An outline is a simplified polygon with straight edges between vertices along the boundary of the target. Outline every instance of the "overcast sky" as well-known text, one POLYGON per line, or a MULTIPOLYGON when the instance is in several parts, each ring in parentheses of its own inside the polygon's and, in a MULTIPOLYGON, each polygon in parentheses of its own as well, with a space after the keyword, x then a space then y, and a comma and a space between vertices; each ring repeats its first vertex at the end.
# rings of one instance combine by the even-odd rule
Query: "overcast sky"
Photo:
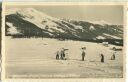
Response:
POLYGON ((38 6, 40 5, 36 6, 32 6, 28 5, 30 6, 8 6, 8 8, 31 8, 31 7, 36 9, 51 16, 59 18, 67 18, 81 20, 97 21, 103 20, 109 23, 116 24, 123 24, 123 6, 121 5, 70 5, 66 6, 62 5, 54 6, 56 5, 48 6, 50 5, 45 6, 47 5, 43 6, 45 5, 41 6, 42 5, 38 6))

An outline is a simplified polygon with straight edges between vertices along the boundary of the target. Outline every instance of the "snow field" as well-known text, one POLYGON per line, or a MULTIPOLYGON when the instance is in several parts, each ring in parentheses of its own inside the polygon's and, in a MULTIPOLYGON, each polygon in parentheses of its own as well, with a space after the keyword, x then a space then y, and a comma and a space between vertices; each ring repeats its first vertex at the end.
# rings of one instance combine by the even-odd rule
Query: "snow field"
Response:
POLYGON ((116 58, 116 60, 110 60, 111 56, 112 55, 114 51, 109 48, 111 48, 115 45, 109 45, 109 47, 106 47, 99 43, 95 43, 78 41, 70 41, 72 40, 64 41, 60 41, 55 39, 41 38, 34 39, 34 38, 27 39, 23 38, 19 39, 12 39, 9 37, 6 38, 6 43, 5 47, 6 53, 5 52, 6 58, 6 62, 5 60, 6 66, 6 77, 9 78, 36 78, 55 77, 83 77, 87 78, 107 77, 122 77, 123 73, 123 56, 122 51, 117 51, 116 58), (57 51, 61 49, 61 48, 65 48, 70 50, 66 51, 66 57, 69 59, 67 60, 56 60, 55 57, 57 51), (85 47, 87 48, 86 51, 85 61, 81 61, 81 47, 85 47), (100 54, 103 53, 105 57, 105 63, 101 63, 99 54, 100 54))

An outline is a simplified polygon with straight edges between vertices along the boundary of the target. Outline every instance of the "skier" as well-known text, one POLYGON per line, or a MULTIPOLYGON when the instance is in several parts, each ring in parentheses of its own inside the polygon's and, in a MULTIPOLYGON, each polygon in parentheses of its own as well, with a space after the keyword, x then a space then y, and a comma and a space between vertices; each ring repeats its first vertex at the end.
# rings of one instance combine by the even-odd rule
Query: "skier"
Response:
POLYGON ((99 55, 101 56, 101 62, 104 63, 104 55, 103 54, 99 55))
POLYGON ((60 54, 61 54, 61 59, 64 60, 65 58, 65 49, 63 47, 60 54))
POLYGON ((115 53, 116 55, 115 51, 111 57, 111 60, 115 60, 115 53))
POLYGON ((60 55, 59 51, 57 51, 56 56, 56 60, 59 60, 59 55, 60 55))
POLYGON ((84 61, 85 55, 85 53, 86 47, 83 47, 82 50, 82 61, 84 61))

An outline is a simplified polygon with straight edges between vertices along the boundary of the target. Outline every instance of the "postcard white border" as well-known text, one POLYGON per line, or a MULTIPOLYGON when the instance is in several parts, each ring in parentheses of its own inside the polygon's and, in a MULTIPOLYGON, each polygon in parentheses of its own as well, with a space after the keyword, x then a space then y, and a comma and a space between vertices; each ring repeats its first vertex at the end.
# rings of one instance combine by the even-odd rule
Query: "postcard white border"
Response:
POLYGON ((125 73, 126 71, 126 47, 125 43, 126 44, 127 31, 125 30, 128 30, 126 25, 127 25, 126 17, 127 3, 121 2, 3 2, 2 7, 2 75, 1 73, 2 77, 2 81, 7 82, 124 82, 126 77, 125 73), (5 38, 4 40, 5 36, 5 13, 6 5, 124 5, 124 51, 123 56, 124 54, 123 58, 124 62, 123 60, 124 66, 124 77, 122 78, 68 78, 58 79, 60 78, 54 79, 56 78, 52 79, 50 78, 48 79, 29 79, 31 78, 27 79, 6 79, 5 76, 5 66, 4 61, 5 63, 5 58, 6 58, 4 54, 5 54, 5 38))

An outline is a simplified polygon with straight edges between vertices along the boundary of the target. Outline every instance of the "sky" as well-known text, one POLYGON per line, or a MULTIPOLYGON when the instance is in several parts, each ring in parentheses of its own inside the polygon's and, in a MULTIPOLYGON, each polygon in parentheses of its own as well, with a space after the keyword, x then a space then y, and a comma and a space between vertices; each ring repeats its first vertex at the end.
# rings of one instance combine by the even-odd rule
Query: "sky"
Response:
POLYGON ((112 24, 123 24, 123 6, 121 5, 37 5, 39 6, 35 5, 34 6, 30 5, 23 6, 19 5, 21 6, 7 6, 7 8, 34 8, 42 12, 54 17, 59 18, 65 18, 79 20, 95 21, 102 21, 102 20, 112 24))

